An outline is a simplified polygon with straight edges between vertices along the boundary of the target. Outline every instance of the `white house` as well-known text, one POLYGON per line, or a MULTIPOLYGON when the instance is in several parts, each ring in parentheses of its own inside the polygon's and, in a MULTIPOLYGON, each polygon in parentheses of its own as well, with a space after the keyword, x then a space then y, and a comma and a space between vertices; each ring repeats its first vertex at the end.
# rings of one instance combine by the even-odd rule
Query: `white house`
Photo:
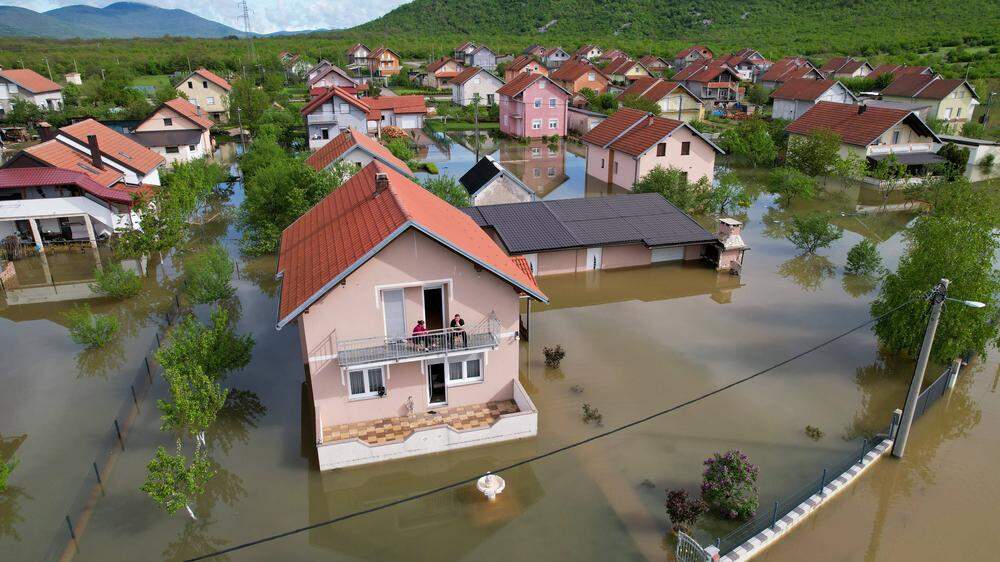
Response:
POLYGON ((539 199, 535 192, 526 185, 516 174, 512 173, 487 154, 458 180, 468 192, 473 205, 484 205, 535 201, 539 199))
POLYGON ((13 108, 14 100, 24 100, 33 103, 43 110, 59 110, 63 105, 62 87, 58 84, 29 69, 12 69, 8 70, 0 70, 0 120, 13 108))
POLYGON ((795 78, 784 81, 771 95, 774 101, 772 117, 793 121, 799 118, 814 105, 821 101, 849 104, 854 104, 858 102, 858 98, 846 87, 839 81, 830 79, 818 80, 806 78, 795 78))
POLYGON ((141 144, 164 157, 167 163, 185 162, 212 155, 211 128, 213 123, 201 110, 182 98, 176 98, 163 103, 148 117, 135 128, 131 136, 141 144))
POLYGON ((452 103, 464 106, 474 103, 478 94, 479 105, 495 105, 497 98, 497 90, 504 85, 504 81, 487 70, 479 67, 469 67, 450 80, 449 85, 452 92, 452 103))

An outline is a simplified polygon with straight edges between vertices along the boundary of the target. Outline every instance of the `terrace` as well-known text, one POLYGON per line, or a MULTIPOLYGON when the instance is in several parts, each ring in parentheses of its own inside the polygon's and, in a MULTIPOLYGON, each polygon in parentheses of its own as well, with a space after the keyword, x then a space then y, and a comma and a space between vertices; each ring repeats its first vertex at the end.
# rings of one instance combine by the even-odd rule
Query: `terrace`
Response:
POLYGON ((359 365, 393 363, 425 359, 452 354, 497 347, 500 341, 501 325, 495 316, 491 315, 479 323, 462 331, 458 331, 448 328, 428 331, 417 335, 393 336, 380 336, 346 340, 336 342, 337 360, 341 367, 350 367, 359 365))

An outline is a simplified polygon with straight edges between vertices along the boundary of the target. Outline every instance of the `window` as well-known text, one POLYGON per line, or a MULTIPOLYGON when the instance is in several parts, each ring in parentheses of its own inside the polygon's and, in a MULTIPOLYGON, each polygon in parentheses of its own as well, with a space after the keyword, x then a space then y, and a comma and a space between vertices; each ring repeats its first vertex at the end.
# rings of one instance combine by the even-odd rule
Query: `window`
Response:
POLYGON ((206 105, 214 105, 215 103, 215 101, 214 97, 207 97, 205 100, 206 105))
POLYGON ((952 108, 947 108, 945 111, 945 119, 951 119, 952 115, 952 108))
POLYGON ((960 89, 955 92, 955 98, 964 98, 964 90, 960 89))
POLYGON ((350 110, 350 106, 349 105, 345 103, 341 103, 339 106, 339 112, 342 114, 348 114, 350 110))
POLYGON ((681 144, 681 155, 689 155, 690 153, 690 146, 692 144, 688 141, 683 141, 681 144))
POLYGON ((547 170, 547 176, 550 177, 555 177, 556 173, 556 171, 555 167, 549 167, 547 170))
POLYGON ((546 85, 545 80, 541 80, 539 83, 539 89, 545 89, 546 85))
POLYGON ((558 120, 556 119, 550 119, 548 123, 548 127, 550 130, 553 129, 557 129, 558 127, 558 120))
POLYGON ((189 145, 189 151, 196 151, 198 147, 197 145, 189 145))
POLYGON ((534 169, 533 167, 533 176, 537 178, 541 177, 541 170, 539 167, 535 167, 534 169))
POLYGON ((532 157, 535 158, 540 157, 541 153, 541 149, 538 147, 532 147, 531 149, 532 157))
POLYGON ((193 83, 192 81, 188 81, 187 84, 189 89, 193 89, 193 83))
POLYGON ((540 130, 542 127, 542 120, 540 119, 533 119, 532 122, 532 129, 535 130, 540 130))
POLYGON ((322 128, 321 131, 321 138, 324 139, 329 139, 329 129, 327 128, 322 128))
POLYGON ((486 98, 487 100, 487 104, 490 105, 494 105, 495 103, 495 94, 487 94, 486 98))
POLYGON ((535 109, 536 108, 541 108, 542 106, 542 98, 535 98, 533 104, 535 109))
POLYGON ((377 367, 363 370, 349 371, 350 394, 350 398, 374 397, 384 393, 383 372, 383 367, 377 367))
POLYGON ((957 118, 961 117, 961 113, 962 109, 960 108, 956 108, 956 110, 955 117, 957 118))
POLYGON ((550 98, 549 101, 549 107, 552 108, 556 108, 557 106, 557 99, 555 98, 550 98))
POLYGON ((588 81, 595 81, 596 77, 596 74, 593 72, 589 72, 588 75, 588 81))
POLYGON ((179 153, 179 147, 177 146, 169 146, 165 149, 167 154, 175 154, 179 153))
POLYGON ((549 156, 554 156, 558 153, 558 149, 553 145, 548 145, 547 150, 549 156))
POLYGON ((662 157, 666 155, 666 143, 658 143, 657 146, 656 156, 658 157, 662 157))
POLYGON ((477 382, 482 380, 483 376, 481 356, 470 356, 450 358, 446 364, 447 374, 447 379, 449 383, 477 382))
POLYGON ((203 84, 203 88, 207 89, 208 87, 208 83, 207 81, 203 81, 202 84, 203 84))
POLYGON ((605 168, 605 160, 603 157, 601 160, 600 168, 603 169, 605 168))
POLYGON ((172 126, 172 118, 163 118, 163 125, 168 127, 172 126))
POLYGON ((619 165, 619 164, 616 160, 614 163, 614 173, 616 174, 618 173, 619 165))
POLYGON ((899 144, 900 136, 901 132, 897 130, 893 132, 892 137, 892 144, 899 144))

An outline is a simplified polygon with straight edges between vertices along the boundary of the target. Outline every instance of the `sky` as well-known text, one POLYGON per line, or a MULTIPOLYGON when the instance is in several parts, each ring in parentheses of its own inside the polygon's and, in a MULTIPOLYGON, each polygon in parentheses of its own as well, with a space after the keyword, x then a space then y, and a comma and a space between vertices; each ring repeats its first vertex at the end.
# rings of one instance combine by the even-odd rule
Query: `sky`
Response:
MULTIPOLYGON (((327 29, 352 27, 382 15, 409 0, 247 0, 253 31, 260 33, 268 33, 283 30, 327 29)), ((193 2, 189 0, 146 0, 145 3, 163 8, 179 8, 238 29, 242 29, 236 0, 205 0, 193 2)), ((81 4, 102 7, 114 2, 110 0, 0 0, 0 4, 17 6, 41 12, 64 6, 81 4)))

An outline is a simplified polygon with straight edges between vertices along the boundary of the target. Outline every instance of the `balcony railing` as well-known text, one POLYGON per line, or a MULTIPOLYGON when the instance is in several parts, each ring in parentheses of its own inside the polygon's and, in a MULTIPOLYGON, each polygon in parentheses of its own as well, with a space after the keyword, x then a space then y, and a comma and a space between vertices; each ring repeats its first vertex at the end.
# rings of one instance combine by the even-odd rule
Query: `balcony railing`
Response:
POLYGON ((336 113, 330 112, 318 112, 316 113, 311 113, 307 115, 307 124, 336 124, 336 113))
POLYGON ((417 359, 428 356, 463 353, 470 350, 496 347, 499 343, 502 325, 492 313, 477 325, 460 330, 448 328, 428 331, 414 335, 396 337, 382 336, 340 341, 336 344, 338 361, 341 367, 357 365, 398 362, 417 359))

